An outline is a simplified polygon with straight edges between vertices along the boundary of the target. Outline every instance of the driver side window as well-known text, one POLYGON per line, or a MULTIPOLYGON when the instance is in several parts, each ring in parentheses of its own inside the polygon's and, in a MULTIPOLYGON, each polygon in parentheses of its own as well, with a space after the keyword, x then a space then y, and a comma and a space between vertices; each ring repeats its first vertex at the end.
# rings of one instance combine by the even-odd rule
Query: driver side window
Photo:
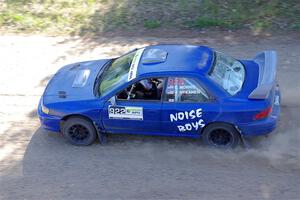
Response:
POLYGON ((139 81, 131 85, 124 90, 118 93, 116 96, 118 100, 161 100, 164 83, 165 78, 148 78, 139 81))

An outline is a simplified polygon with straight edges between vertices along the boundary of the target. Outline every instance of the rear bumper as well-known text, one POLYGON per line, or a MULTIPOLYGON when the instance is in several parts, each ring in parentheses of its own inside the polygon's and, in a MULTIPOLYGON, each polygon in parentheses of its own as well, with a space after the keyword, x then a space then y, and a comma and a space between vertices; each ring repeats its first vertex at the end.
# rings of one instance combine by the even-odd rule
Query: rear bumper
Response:
POLYGON ((280 93, 278 89, 275 93, 275 95, 277 98, 277 100, 275 96, 275 100, 272 110, 272 112, 269 117, 265 119, 243 124, 239 124, 238 127, 241 132, 243 136, 247 137, 265 135, 271 133, 276 127, 278 123, 280 116, 280 93))
POLYGON ((41 107, 41 102, 38 107, 38 109, 37 113, 39 117, 41 125, 41 127, 47 130, 55 132, 60 132, 60 126, 61 118, 57 116, 55 116, 48 114, 43 113, 41 107))
POLYGON ((272 116, 268 118, 268 119, 257 122, 250 123, 246 124, 242 124, 238 126, 238 127, 243 135, 243 136, 248 137, 254 136, 265 135, 270 133, 276 128, 278 120, 278 118, 272 116))

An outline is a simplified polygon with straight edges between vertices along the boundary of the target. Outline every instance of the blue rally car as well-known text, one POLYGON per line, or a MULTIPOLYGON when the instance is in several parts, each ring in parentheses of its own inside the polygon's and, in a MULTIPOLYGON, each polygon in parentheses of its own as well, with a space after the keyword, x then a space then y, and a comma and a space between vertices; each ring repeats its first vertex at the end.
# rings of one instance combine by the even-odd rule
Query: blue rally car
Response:
POLYGON ((101 143, 105 139, 107 134, 137 134, 192 137, 197 138, 202 138, 207 145, 218 147, 235 147, 247 137, 263 135, 267 134, 274 130, 278 121, 280 110, 280 93, 276 81, 276 67, 277 57, 275 51, 265 51, 259 54, 252 60, 238 60, 205 46, 187 45, 154 45, 134 50, 118 58, 82 62, 68 65, 61 68, 49 82, 39 103, 38 112, 42 127, 51 131, 61 132, 68 141, 76 145, 89 145, 99 138, 101 143))

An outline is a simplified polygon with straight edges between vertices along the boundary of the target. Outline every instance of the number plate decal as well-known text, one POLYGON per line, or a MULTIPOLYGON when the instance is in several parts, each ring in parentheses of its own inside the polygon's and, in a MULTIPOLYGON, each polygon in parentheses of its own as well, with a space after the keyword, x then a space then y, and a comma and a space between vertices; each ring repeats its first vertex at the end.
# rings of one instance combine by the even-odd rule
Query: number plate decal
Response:
POLYGON ((108 111, 109 119, 115 119, 132 120, 143 120, 143 109, 142 107, 138 107, 120 106, 114 106, 110 105, 108 108, 108 111))

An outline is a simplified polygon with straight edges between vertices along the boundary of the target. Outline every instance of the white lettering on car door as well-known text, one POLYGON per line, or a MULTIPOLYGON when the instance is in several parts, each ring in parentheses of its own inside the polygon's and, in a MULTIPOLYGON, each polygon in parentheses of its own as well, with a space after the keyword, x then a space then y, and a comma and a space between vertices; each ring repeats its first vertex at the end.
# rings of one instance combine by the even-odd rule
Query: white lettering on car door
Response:
POLYGON ((202 115, 202 109, 200 108, 198 109, 189 111, 179 112, 178 112, 174 114, 170 114, 170 121, 173 122, 191 120, 197 118, 197 121, 189 122, 191 123, 186 123, 182 125, 177 125, 177 127, 180 132, 184 132, 194 130, 198 130, 199 128, 203 128, 205 125, 204 121, 205 120, 201 119, 202 115))

